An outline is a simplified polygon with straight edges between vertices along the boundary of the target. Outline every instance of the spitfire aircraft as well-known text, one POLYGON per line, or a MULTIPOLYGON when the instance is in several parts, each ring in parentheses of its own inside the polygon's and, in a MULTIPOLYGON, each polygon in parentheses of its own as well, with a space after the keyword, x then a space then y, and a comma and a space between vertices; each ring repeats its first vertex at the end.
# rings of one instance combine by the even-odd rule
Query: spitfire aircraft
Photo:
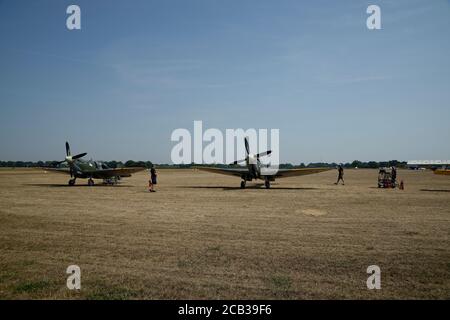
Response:
POLYGON ((243 139, 245 143, 246 159, 235 161, 229 165, 236 165, 239 163, 246 162, 246 168, 223 168, 201 167, 197 167, 197 169, 214 173, 226 175, 236 176, 241 178, 241 188, 244 189, 247 181, 250 181, 259 179, 263 180, 266 188, 270 188, 270 182, 275 181, 276 178, 299 176, 318 173, 330 170, 330 168, 312 168, 290 169, 281 169, 275 170, 271 169, 267 170, 260 162, 260 157, 266 156, 272 154, 271 150, 256 154, 251 154, 249 146, 248 138, 243 139))
POLYGON ((144 170, 146 169, 141 167, 127 168, 110 168, 104 163, 91 160, 87 161, 80 159, 88 154, 87 153, 83 153, 72 156, 71 153, 69 143, 66 141, 66 156, 64 160, 54 163, 60 165, 64 163, 67 165, 66 167, 44 168, 43 169, 49 172, 53 172, 65 174, 70 174, 71 178, 68 182, 68 186, 74 186, 77 178, 89 179, 88 182, 89 187, 94 185, 94 179, 103 179, 103 182, 109 184, 115 184, 123 177, 130 177, 132 173, 144 170))

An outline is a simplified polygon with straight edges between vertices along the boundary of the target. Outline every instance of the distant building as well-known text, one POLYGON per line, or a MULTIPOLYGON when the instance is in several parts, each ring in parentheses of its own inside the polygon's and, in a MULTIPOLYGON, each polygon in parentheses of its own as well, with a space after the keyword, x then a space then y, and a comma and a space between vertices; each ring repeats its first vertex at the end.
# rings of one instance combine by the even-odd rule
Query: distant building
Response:
POLYGON ((432 169, 441 168, 445 168, 450 167, 450 160, 411 160, 407 162, 407 167, 411 169, 428 168, 432 169))

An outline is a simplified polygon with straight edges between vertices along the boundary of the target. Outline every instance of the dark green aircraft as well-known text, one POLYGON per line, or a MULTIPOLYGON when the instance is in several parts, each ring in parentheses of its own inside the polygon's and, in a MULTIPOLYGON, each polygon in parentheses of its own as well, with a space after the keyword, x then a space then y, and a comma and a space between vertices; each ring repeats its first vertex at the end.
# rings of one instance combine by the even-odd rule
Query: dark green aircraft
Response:
POLYGON ((103 182, 107 184, 115 184, 123 177, 130 177, 132 173, 144 170, 146 169, 142 167, 114 168, 108 167, 105 163, 91 160, 87 161, 80 159, 88 154, 87 153, 83 153, 72 156, 71 153, 69 143, 66 141, 66 155, 65 160, 54 163, 59 166, 64 163, 67 165, 65 167, 47 168, 42 168, 49 172, 53 172, 65 174, 70 174, 71 178, 68 183, 71 186, 75 185, 76 179, 79 178, 88 179, 88 186, 94 186, 94 179, 103 179, 103 182))
POLYGON ((244 189, 246 185, 246 181, 250 181, 259 179, 263 180, 266 188, 270 188, 270 182, 283 177, 290 177, 314 174, 330 170, 330 168, 311 168, 289 169, 271 169, 263 167, 259 158, 272 154, 271 150, 256 154, 251 154, 248 139, 246 136, 244 140, 247 157, 245 159, 236 161, 230 165, 236 165, 241 162, 245 162, 246 166, 245 168, 221 168, 201 167, 197 167, 197 169, 214 173, 239 177, 242 179, 241 184, 241 188, 244 189))

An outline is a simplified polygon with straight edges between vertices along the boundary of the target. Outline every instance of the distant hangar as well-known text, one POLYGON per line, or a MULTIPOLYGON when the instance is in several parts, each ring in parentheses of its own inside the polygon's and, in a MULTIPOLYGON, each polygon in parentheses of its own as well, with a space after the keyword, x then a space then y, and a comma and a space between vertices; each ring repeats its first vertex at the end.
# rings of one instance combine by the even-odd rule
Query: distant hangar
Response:
POLYGON ((450 167, 450 160, 411 160, 407 162, 407 167, 411 169, 428 168, 434 169, 439 168, 443 168, 450 167))

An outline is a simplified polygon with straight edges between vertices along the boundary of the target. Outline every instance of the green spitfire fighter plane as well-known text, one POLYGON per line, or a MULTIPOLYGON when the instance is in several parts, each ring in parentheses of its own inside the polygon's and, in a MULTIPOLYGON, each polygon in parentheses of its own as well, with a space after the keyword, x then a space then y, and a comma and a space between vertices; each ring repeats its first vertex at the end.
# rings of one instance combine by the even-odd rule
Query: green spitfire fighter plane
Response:
POLYGON ((248 139, 246 136, 244 139, 246 154, 246 159, 235 161, 229 165, 236 165, 241 162, 245 162, 245 168, 223 168, 201 167, 196 167, 197 169, 213 173, 241 177, 241 183, 240 187, 244 189, 246 185, 246 181, 250 181, 259 179, 264 180, 265 187, 269 190, 271 181, 275 181, 276 178, 290 177, 314 174, 330 170, 330 168, 311 168, 289 169, 274 169, 264 168, 259 158, 272 154, 271 150, 256 154, 250 153, 250 149, 248 139))
POLYGON ((123 177, 130 177, 132 173, 138 172, 146 169, 142 167, 124 168, 110 168, 104 163, 91 160, 87 161, 80 159, 88 154, 87 153, 83 153, 72 156, 71 153, 69 143, 66 141, 66 156, 64 160, 54 163, 58 165, 65 163, 66 167, 43 168, 45 171, 66 174, 70 174, 71 178, 68 182, 68 186, 74 186, 77 178, 88 179, 88 186, 94 186, 94 179, 103 179, 103 182, 107 184, 115 184, 123 177))

